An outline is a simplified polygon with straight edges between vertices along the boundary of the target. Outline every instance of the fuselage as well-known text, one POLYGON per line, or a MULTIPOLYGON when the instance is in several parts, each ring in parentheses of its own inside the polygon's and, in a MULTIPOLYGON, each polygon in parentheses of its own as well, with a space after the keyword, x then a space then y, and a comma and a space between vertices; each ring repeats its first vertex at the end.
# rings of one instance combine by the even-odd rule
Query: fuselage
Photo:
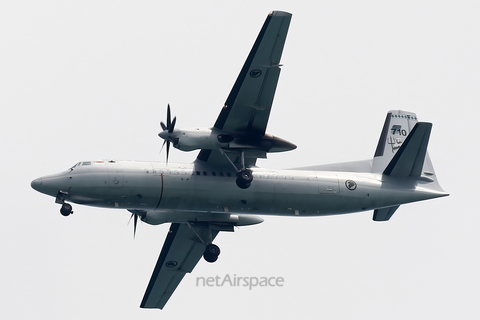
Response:
POLYGON ((300 216, 311 216, 341 214, 370 210, 438 197, 446 194, 428 188, 429 182, 416 179, 397 180, 381 174, 350 172, 291 170, 275 170, 252 167, 254 181, 249 189, 239 189, 235 183, 235 174, 234 170, 214 171, 198 167, 194 164, 181 164, 141 161, 86 161, 79 163, 65 172, 36 179, 32 183, 33 188, 43 193, 56 197, 60 194, 64 199, 75 203, 98 207, 138 210, 150 213, 143 220, 148 223, 155 224, 167 222, 184 222, 204 214, 241 214, 300 216))

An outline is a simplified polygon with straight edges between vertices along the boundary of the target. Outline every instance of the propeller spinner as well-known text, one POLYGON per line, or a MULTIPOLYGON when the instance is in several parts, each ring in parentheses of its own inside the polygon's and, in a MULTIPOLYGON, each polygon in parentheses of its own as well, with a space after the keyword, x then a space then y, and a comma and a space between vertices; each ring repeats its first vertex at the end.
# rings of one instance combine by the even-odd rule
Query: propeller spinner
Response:
POLYGON ((157 135, 163 139, 164 139, 164 142, 162 146, 162 151, 165 144, 167 145, 166 158, 166 162, 168 163, 169 152, 170 148, 170 142, 174 143, 174 139, 175 139, 173 134, 176 121, 176 117, 173 118, 173 122, 171 119, 171 115, 170 106, 168 103, 167 110, 167 124, 160 122, 160 126, 164 130, 157 135))

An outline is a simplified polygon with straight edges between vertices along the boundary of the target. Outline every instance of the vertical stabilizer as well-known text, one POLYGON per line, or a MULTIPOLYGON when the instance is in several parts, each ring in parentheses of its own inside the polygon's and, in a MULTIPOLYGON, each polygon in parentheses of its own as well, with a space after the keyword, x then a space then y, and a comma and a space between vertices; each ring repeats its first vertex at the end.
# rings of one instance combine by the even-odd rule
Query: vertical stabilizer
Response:
POLYGON ((388 112, 377 147, 372 164, 372 172, 383 172, 398 151, 417 122, 416 114, 411 112, 399 110, 393 110, 388 112))

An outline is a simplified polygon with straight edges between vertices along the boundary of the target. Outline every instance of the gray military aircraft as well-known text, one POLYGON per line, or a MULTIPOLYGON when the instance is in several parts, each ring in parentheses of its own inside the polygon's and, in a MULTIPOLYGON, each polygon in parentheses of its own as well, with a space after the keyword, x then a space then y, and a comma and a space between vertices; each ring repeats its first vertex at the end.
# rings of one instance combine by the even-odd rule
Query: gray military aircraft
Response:
POLYGON ((163 308, 186 273, 190 273, 202 256, 209 262, 216 262, 221 250, 212 242, 220 231, 234 231, 234 227, 258 224, 264 220, 259 215, 300 216, 320 216, 342 214, 373 210, 373 221, 388 221, 401 204, 447 196, 439 184, 427 151, 432 123, 418 122, 415 113, 398 110, 388 112, 373 159, 328 165, 323 165, 286 170, 263 169, 255 165, 258 158, 265 158, 268 152, 280 152, 295 149, 296 145, 265 132, 280 71, 280 60, 292 14, 276 11, 269 14, 237 79, 213 128, 184 130, 175 128, 176 118, 171 119, 171 112, 168 106, 166 123, 161 123, 162 130, 159 134, 167 148, 167 162, 147 162, 108 160, 79 162, 64 172, 35 179, 30 185, 37 191, 55 197, 55 202, 61 205, 60 214, 67 216, 73 213, 70 202, 97 207, 127 209, 134 219, 134 235, 138 219, 152 225, 172 223, 140 306, 144 308, 163 308), (170 144, 181 150, 200 150, 196 160, 189 164, 168 163, 170 144))

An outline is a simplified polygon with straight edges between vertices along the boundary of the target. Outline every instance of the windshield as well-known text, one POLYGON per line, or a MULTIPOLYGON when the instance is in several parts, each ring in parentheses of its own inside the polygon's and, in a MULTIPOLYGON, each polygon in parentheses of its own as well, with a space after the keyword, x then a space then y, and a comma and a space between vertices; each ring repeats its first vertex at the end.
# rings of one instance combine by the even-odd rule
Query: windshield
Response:
POLYGON ((71 171, 76 167, 80 165, 80 162, 77 163, 68 169, 71 171))

